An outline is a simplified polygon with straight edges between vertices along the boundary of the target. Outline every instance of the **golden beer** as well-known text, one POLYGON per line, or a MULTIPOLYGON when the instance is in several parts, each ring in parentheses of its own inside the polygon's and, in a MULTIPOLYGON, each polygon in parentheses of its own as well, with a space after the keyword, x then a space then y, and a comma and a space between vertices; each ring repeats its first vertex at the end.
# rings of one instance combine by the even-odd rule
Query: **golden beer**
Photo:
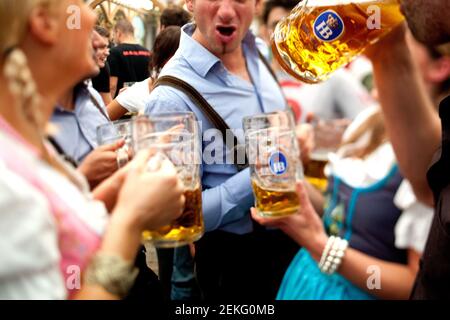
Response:
POLYGON ((199 240, 202 236, 204 232, 204 225, 202 215, 202 192, 200 187, 193 190, 187 190, 184 192, 185 200, 185 206, 182 215, 175 221, 171 224, 154 231, 145 231, 143 234, 143 241, 152 241, 156 248, 171 248, 185 245, 199 240))
POLYGON ((328 184, 328 180, 325 174, 325 168, 328 162, 326 154, 322 154, 318 153, 318 154, 312 153, 310 162, 306 166, 304 171, 306 180, 312 185, 316 188, 322 192, 326 191, 328 184))
POLYGON ((272 50, 279 64, 291 75, 307 83, 316 83, 327 79, 331 73, 340 67, 350 62, 367 47, 377 41, 402 22, 404 18, 400 11, 399 0, 355 0, 350 2, 343 0, 303 0, 295 7, 289 16, 282 20, 276 27, 272 41, 272 50))
POLYGON ((279 217, 294 214, 297 212, 300 206, 299 199, 295 189, 290 190, 282 188, 276 189, 278 188, 265 189, 259 186, 257 182, 253 180, 252 184, 254 192, 256 204, 256 208, 261 216, 268 217, 279 217))

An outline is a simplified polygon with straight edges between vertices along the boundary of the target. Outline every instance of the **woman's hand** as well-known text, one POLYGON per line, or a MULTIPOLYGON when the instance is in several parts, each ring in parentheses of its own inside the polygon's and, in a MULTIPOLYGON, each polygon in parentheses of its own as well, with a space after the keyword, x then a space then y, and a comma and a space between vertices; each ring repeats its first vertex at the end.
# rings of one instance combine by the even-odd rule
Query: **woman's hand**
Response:
POLYGON ((103 202, 107 208, 108 212, 112 212, 115 206, 117 201, 118 195, 127 176, 131 165, 129 164, 115 172, 113 175, 105 180, 92 191, 93 195, 95 199, 103 202))
POLYGON ((321 219, 314 209, 309 199, 305 188, 302 182, 298 182, 297 185, 297 193, 299 197, 300 204, 300 208, 297 214, 279 218, 263 218, 259 216, 256 209, 252 207, 252 215, 253 219, 262 225, 266 226, 279 228, 289 236, 301 246, 308 250, 313 257, 317 260, 319 260, 327 241, 328 237, 325 232, 322 220, 321 219))
POLYGON ((364 53, 373 63, 384 64, 385 58, 391 58, 397 56, 393 54, 398 52, 402 54, 404 50, 408 50, 406 40, 406 35, 408 28, 405 21, 395 28, 379 41, 376 43, 368 47, 364 52, 364 53))
POLYGON ((124 217, 129 223, 131 222, 139 231, 156 229, 168 224, 180 216, 183 210, 185 200, 184 195, 184 187, 182 181, 178 178, 176 169, 169 160, 163 160, 158 170, 151 172, 148 169, 148 163, 151 157, 151 151, 141 151, 131 163, 128 174, 120 191, 115 211, 122 215, 127 215, 124 217))

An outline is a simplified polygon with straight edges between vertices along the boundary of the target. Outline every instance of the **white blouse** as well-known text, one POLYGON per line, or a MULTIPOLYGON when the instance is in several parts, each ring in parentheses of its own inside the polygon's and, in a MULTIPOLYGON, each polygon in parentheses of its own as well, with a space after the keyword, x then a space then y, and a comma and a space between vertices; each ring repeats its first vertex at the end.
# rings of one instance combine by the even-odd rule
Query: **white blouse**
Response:
MULTIPOLYGON (((56 223, 49 207, 49 203, 44 195, 27 181, 20 176, 8 169, 0 158, 0 299, 66 299, 66 291, 63 278, 59 268, 60 256, 58 245, 57 230, 56 223)), ((22 148, 16 145, 14 149, 18 156, 29 157, 29 162, 33 163, 37 170, 43 169, 44 164, 22 148)), ((1 145, 5 148, 4 139, 0 138, 1 145)), ((8 148, 14 148, 9 144, 8 148)))
MULTIPOLYGON (((61 257, 58 245, 58 233, 57 224, 50 208, 48 200, 43 193, 23 177, 7 167, 4 159, 0 157, 0 299, 50 300, 67 298, 67 292, 60 266, 61 257)), ((82 191, 65 177, 42 161, 21 143, 0 131, 0 145, 17 159, 26 164, 52 191, 57 192, 67 205, 89 226, 98 234, 102 234, 108 220, 107 212, 103 203, 93 200, 89 192, 86 181, 72 167, 70 171, 82 187, 82 191)))
MULTIPOLYGON (((422 254, 424 250, 433 218, 433 209, 418 201, 414 194, 409 182, 405 179, 400 186, 394 198, 394 202, 397 207, 403 211, 395 227, 395 244, 398 249, 412 249, 422 254)), ((347 184, 355 188, 361 188, 369 186, 385 177, 392 168, 397 162, 394 151, 390 143, 388 142, 382 144, 368 156, 364 159, 345 157, 341 156, 342 150, 328 155, 329 159, 329 164, 326 170, 328 175, 332 172, 343 180, 347 184)), ((346 137, 366 120, 371 115, 378 110, 377 107, 370 107, 361 112, 349 127, 344 135, 346 137)), ((363 135, 360 140, 355 143, 359 145, 367 143, 367 136, 363 135)))

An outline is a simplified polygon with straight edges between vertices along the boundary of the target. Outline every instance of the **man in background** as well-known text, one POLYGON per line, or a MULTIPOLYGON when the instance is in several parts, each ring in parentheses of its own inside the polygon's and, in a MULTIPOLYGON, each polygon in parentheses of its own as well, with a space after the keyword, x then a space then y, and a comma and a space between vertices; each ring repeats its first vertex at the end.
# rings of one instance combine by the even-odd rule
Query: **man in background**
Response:
POLYGON ((110 80, 110 87, 113 98, 115 98, 125 84, 133 83, 145 80, 149 77, 149 73, 150 51, 146 48, 136 43, 134 35, 134 26, 127 20, 124 19, 117 22, 113 29, 113 36, 116 47, 112 48, 108 61, 110 66, 111 75, 110 80))
POLYGON ((100 69, 100 73, 96 76, 92 78, 92 85, 100 94, 105 104, 108 105, 112 100, 110 88, 110 68, 107 60, 110 54, 109 41, 110 37, 110 33, 107 29, 100 26, 96 26, 95 29, 99 37, 99 41, 96 52, 96 62, 100 69))

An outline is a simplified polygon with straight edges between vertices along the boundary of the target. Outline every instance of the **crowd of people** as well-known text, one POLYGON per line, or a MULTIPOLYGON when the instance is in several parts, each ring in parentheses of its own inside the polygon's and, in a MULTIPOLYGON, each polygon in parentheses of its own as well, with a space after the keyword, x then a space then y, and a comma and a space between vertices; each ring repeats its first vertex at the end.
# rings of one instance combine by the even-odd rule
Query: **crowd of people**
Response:
MULTIPOLYGON (((133 24, 125 19, 117 21, 111 30, 98 24, 94 11, 82 0, 4 0, 0 1, 0 108, 0 299, 142 299, 156 306, 169 300, 217 302, 235 300, 267 301, 276 300, 435 299, 450 298, 450 214, 448 209, 450 174, 449 159, 450 27, 448 12, 450 5, 446 0, 402 0, 402 12, 408 20, 364 52, 364 80, 357 75, 358 61, 334 73, 330 79, 317 85, 305 85, 284 71, 270 52, 270 40, 276 25, 299 2, 291 0, 194 0, 186 0, 184 8, 172 6, 162 11, 153 47, 147 48, 135 41, 133 24), (349 123, 338 148, 328 155, 327 188, 323 193, 304 179, 295 186, 301 205, 297 214, 275 219, 261 217, 253 207, 255 203, 249 168, 226 162, 201 164, 202 206, 205 234, 196 243, 173 249, 157 249, 158 268, 148 263, 151 254, 141 242, 142 232, 168 225, 182 214, 185 202, 184 187, 173 163, 165 159, 157 170, 147 170, 154 153, 150 150, 127 154, 126 166, 118 162, 119 151, 127 141, 99 145, 97 127, 140 114, 151 118, 162 113, 192 112, 201 125, 200 137, 217 125, 192 96, 201 96, 231 129, 236 130, 237 140, 243 143, 242 122, 244 117, 285 110, 294 111, 303 166, 307 167, 315 143, 314 126, 322 121, 337 120, 349 123), (80 7, 80 28, 67 28, 68 6, 80 7), (169 77, 192 88, 193 92, 160 81, 169 77), (332 255, 336 269, 329 270, 323 258, 332 255), (256 20, 261 27, 256 36, 250 28, 256 20), (375 81, 368 87, 367 76, 375 81)), ((223 146, 223 159, 235 151, 223 146)), ((209 147, 205 137, 201 144, 202 152, 209 147)))

